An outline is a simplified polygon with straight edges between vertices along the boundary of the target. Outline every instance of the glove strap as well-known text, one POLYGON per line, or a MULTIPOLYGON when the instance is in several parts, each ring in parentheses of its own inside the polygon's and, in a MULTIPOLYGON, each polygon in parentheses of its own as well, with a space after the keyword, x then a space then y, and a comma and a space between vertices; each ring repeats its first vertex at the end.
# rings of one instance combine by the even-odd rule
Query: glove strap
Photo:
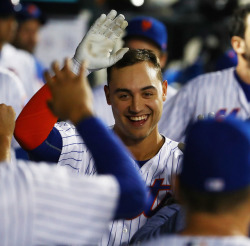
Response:
MULTIPOLYGON (((80 66, 81 68, 81 63, 79 63, 73 56, 72 61, 72 65, 71 70, 74 74, 78 75, 79 74, 80 66)), ((86 76, 88 76, 91 72, 91 70, 90 72, 87 68, 85 72, 86 76)))

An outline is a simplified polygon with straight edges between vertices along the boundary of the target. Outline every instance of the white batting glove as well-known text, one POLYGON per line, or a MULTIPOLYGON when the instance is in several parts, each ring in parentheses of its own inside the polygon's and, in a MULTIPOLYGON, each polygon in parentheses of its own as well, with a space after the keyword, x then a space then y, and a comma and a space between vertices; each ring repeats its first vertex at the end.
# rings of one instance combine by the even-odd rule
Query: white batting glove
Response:
POLYGON ((106 68, 112 65, 122 58, 124 54, 128 51, 128 48, 122 48, 115 53, 116 54, 111 54, 115 46, 117 39, 120 38, 128 24, 125 18, 121 13, 117 16, 117 12, 112 9, 108 15, 102 14, 95 22, 91 27, 78 46, 75 53, 73 60, 74 65, 80 64, 84 61, 87 61, 87 68, 90 72, 104 68, 106 68))

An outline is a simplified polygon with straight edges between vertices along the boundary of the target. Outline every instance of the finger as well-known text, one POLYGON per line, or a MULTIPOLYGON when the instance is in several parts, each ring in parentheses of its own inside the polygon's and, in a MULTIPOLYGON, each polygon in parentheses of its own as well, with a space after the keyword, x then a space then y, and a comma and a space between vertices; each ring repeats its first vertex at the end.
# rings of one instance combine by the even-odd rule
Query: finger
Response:
POLYGON ((44 77, 46 82, 50 89, 53 85, 53 82, 49 72, 48 71, 48 70, 44 72, 44 77))
POLYGON ((110 66, 112 65, 121 59, 129 49, 130 48, 122 48, 119 50, 114 54, 110 56, 110 66))
POLYGON ((55 61, 53 62, 51 68, 52 66, 52 69, 57 76, 60 70, 59 67, 59 65, 58 61, 55 61))
POLYGON ((185 150, 185 144, 181 142, 178 143, 178 147, 183 153, 185 150))
POLYGON ((124 29, 119 28, 121 27, 115 27, 117 28, 113 28, 111 35, 110 34, 109 39, 113 40, 111 41, 114 42, 123 34, 124 34, 124 29))
POLYGON ((120 14, 115 18, 115 24, 118 26, 122 26, 123 23, 125 19, 124 15, 120 14))
POLYGON ((124 30, 128 25, 128 22, 125 20, 124 20, 120 27, 120 28, 124 30))
POLYGON ((114 20, 115 16, 116 18, 117 12, 116 10, 115 10, 111 10, 107 16, 107 19, 114 20))
POLYGON ((111 10, 109 14, 108 14, 106 19, 103 23, 101 27, 100 25, 99 31, 98 33, 102 35, 104 35, 104 34, 107 30, 112 29, 112 26, 115 25, 116 19, 114 19, 117 13, 115 10, 111 10))
POLYGON ((206 117, 202 114, 200 114, 199 116, 198 114, 197 120, 204 120, 205 118, 206 117))
POLYGON ((89 62, 85 61, 81 64, 79 71, 79 75, 77 76, 82 77, 86 77, 86 69, 88 65, 88 63, 89 62))
POLYGON ((214 112, 210 112, 209 114, 208 112, 208 118, 215 118, 215 113, 214 112))
POLYGON ((50 110, 54 116, 57 116, 53 106, 53 101, 52 100, 48 100, 47 103, 47 105, 50 110))
POLYGON ((65 58, 64 61, 64 67, 66 71, 71 71, 72 62, 71 59, 67 58, 65 58))
POLYGON ((89 32, 94 33, 98 32, 101 26, 102 26, 106 19, 106 15, 104 14, 102 14, 95 22, 91 27, 89 31, 89 32))

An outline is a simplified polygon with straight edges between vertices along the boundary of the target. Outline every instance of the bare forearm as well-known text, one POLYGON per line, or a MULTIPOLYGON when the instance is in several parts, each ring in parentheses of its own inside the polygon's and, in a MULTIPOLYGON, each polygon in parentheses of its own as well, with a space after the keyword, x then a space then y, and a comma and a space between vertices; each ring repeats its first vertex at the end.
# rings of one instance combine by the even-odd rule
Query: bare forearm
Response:
POLYGON ((0 135, 0 162, 5 161, 10 161, 11 155, 11 137, 3 135, 0 135))

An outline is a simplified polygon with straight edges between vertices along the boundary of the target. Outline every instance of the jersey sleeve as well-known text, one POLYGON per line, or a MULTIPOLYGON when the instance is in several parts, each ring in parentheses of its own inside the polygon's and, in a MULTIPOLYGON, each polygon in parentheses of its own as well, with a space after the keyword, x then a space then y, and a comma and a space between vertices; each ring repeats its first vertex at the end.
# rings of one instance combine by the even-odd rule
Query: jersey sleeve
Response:
POLYGON ((179 90, 177 94, 168 100, 164 105, 163 109, 162 116, 159 122, 159 132, 171 139, 178 142, 184 142, 185 138, 186 132, 191 121, 194 116, 194 105, 196 97, 191 87, 191 80, 189 85, 188 84, 179 90))
POLYGON ((115 178, 111 176, 89 177, 70 177, 65 170, 60 169, 56 166, 52 167, 42 163, 38 165, 22 161, 10 165, 7 163, 1 163, 0 172, 0 180, 1 204, 0 208, 1 218, 0 232, 1 236, 1 245, 17 245, 21 246, 32 245, 87 245, 98 242, 108 223, 113 217, 117 207, 117 203, 119 196, 119 186, 115 178))
POLYGON ((51 99, 51 94, 47 85, 44 85, 31 99, 26 105, 23 109, 16 121, 15 132, 14 130, 14 135, 21 147, 28 151, 34 149, 43 143, 50 133, 53 128, 54 124, 57 122, 57 118, 52 114, 47 106, 47 100, 51 99))
POLYGON ((143 226, 135 233, 130 242, 130 244, 135 244, 135 245, 141 242, 158 237, 164 234, 176 233, 184 229, 185 225, 184 219, 185 219, 184 211, 181 210, 181 206, 176 203, 172 204, 164 207, 159 210, 155 215, 148 219, 148 220, 144 226, 143 226))

